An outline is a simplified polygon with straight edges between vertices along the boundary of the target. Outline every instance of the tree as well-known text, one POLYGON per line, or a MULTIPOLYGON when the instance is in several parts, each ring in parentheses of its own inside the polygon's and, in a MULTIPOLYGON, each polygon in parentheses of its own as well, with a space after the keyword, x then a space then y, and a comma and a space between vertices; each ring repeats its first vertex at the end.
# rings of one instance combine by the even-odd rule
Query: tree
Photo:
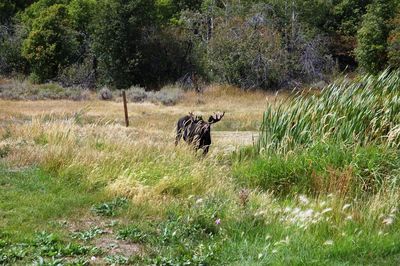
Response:
POLYGON ((101 0, 100 7, 95 22, 93 41, 94 50, 98 58, 103 76, 104 82, 111 84, 119 88, 124 88, 130 86, 138 81, 139 72, 138 65, 142 59, 141 46, 141 41, 143 40, 146 27, 149 27, 154 20, 155 16, 155 6, 153 0, 101 0))
POLYGON ((396 68, 400 68, 400 11, 398 11, 396 16, 393 20, 392 22, 393 30, 390 32, 388 40, 388 49, 389 65, 392 67, 396 68))
POLYGON ((60 68, 72 62, 77 47, 76 32, 72 30, 66 6, 61 4, 55 4, 46 9, 33 21, 32 28, 23 44, 22 51, 22 55, 29 61, 33 76, 38 82, 42 82, 48 79, 55 78, 60 68))
POLYGON ((12 18, 17 12, 22 10, 24 9, 35 1, 36 0, 0 0, 0 24, 9 23, 12 18))
POLYGON ((0 26, 0 74, 24 73, 26 69, 27 62, 21 55, 21 48, 23 40, 24 32, 23 27, 16 25, 11 25, 7 26, 0 26))
POLYGON ((394 16, 396 8, 396 1, 387 0, 377 0, 367 7, 367 13, 364 15, 361 27, 357 34, 358 44, 356 50, 356 57, 362 69, 370 73, 376 73, 383 69, 387 64, 387 60, 388 56, 387 51, 387 41, 390 30, 389 22, 394 16))

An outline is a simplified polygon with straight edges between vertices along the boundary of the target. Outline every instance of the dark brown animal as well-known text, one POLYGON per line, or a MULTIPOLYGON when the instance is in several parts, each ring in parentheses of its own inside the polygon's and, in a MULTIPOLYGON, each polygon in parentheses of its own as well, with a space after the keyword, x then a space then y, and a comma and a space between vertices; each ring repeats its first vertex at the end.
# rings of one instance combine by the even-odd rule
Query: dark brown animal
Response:
POLYGON ((202 117, 193 115, 192 113, 179 119, 177 125, 177 133, 175 143, 176 146, 182 137, 188 143, 194 146, 195 150, 202 149, 205 156, 208 153, 211 142, 211 125, 220 121, 224 117, 225 112, 215 114, 209 117, 208 121, 204 121, 202 117))

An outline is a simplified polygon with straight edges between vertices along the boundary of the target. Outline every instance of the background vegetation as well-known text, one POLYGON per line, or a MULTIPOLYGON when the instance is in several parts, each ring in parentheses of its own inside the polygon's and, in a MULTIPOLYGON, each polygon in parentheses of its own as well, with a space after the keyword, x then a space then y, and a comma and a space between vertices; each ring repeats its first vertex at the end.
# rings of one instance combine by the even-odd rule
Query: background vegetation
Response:
MULTIPOLYGON (((354 80, 339 81, 318 92, 304 92, 294 96, 245 91, 227 86, 213 86, 201 94, 191 91, 181 94, 182 99, 175 106, 134 103, 128 105, 133 122, 131 128, 124 127, 120 103, 113 101, 0 101, 0 246, 0 264, 75 265, 105 264, 112 265, 249 265, 315 264, 332 265, 344 264, 397 265, 400 259, 399 178, 400 171, 399 148, 399 93, 400 81, 398 71, 386 71, 377 75, 367 75, 354 80), (206 157, 196 154, 185 144, 174 146, 174 127, 177 117, 195 108, 207 116, 211 110, 227 110, 224 120, 213 126, 213 146, 206 157), (259 142, 251 138, 261 126, 259 142)), ((135 100, 153 96, 141 88, 132 87, 127 94, 135 100)))
POLYGON ((64 86, 81 85, 92 88, 107 85, 114 88, 126 88, 136 85, 152 89, 157 89, 169 83, 179 82, 193 84, 193 73, 204 81, 228 83, 245 88, 273 89, 329 80, 337 70, 353 70, 357 68, 363 72, 376 73, 388 67, 395 68, 399 66, 399 4, 396 0, 384 1, 377 0, 359 1, 337 0, 333 1, 301 0, 250 0, 234 1, 206 0, 202 1, 170 0, 125 0, 46 0, 16 1, 1 0, 0 5, 0 74, 7 75, 28 74, 33 82, 58 81, 64 86))
POLYGON ((92 264, 129 265, 400 265, 399 179, 400 175, 400 1, 392 0, 98 0, 44 0, 18 1, 0 0, 0 265, 88 265, 92 264), (221 122, 212 126, 213 145, 207 157, 201 157, 185 144, 174 146, 174 129, 178 117, 195 110, 205 117, 213 111, 224 110, 227 114, 221 122), (126 89, 131 127, 123 127, 120 92, 114 89, 126 89), (311 87, 300 91, 272 93, 267 90, 311 87), (337 71, 351 72, 350 76, 337 77, 337 71))

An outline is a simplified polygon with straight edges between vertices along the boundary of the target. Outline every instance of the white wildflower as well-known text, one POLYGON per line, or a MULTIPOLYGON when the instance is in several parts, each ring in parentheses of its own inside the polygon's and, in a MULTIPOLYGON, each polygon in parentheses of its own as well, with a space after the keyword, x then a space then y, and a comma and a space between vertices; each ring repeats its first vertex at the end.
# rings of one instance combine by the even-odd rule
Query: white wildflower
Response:
POLYGON ((328 240, 326 241, 325 241, 323 245, 333 245, 334 241, 333 243, 333 240, 328 240))
POLYGON ((300 203, 304 205, 310 204, 309 203, 309 199, 304 195, 300 195, 299 198, 300 203))
POLYGON ((196 204, 200 204, 204 201, 202 200, 204 199, 200 198, 196 200, 196 204))
POLYGON ((324 213, 330 212, 334 209, 331 208, 327 208, 325 209, 320 213, 322 214, 326 214, 324 213))
POLYGON ((395 220, 391 217, 388 217, 386 218, 381 222, 385 225, 391 225, 394 221, 395 220))
POLYGON ((349 208, 350 208, 351 204, 345 204, 342 209, 344 211, 349 208))
POLYGON ((299 213, 301 210, 300 208, 295 208, 294 210, 293 208, 292 214, 294 214, 294 215, 299 213))
POLYGON ((287 235, 286 238, 279 241, 273 244, 275 245, 273 246, 282 245, 280 244, 284 245, 288 245, 289 243, 289 238, 287 235))
POLYGON ((345 218, 346 221, 350 221, 353 220, 353 217, 350 215, 345 218))
POLYGON ((287 213, 291 211, 292 209, 290 207, 286 207, 284 210, 285 213, 287 213))

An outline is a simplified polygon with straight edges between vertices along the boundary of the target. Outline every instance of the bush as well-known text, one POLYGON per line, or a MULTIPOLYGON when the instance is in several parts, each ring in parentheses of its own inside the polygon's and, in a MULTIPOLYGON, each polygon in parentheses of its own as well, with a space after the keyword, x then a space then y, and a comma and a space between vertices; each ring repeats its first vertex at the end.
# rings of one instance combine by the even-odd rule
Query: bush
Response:
POLYGON ((22 50, 22 54, 29 62, 33 73, 37 78, 39 83, 57 76, 60 66, 64 66, 69 64, 74 56, 77 49, 76 33, 71 28, 66 5, 57 4, 49 7, 40 13, 39 17, 33 20, 32 28, 23 44, 22 50))
POLYGON ((156 103, 160 102, 164 105, 169 105, 167 106, 175 105, 182 97, 183 96, 182 91, 180 88, 169 86, 163 88, 159 91, 153 92, 148 92, 148 97, 150 101, 156 103))
POLYGON ((388 40, 388 49, 389 65, 395 68, 400 68, 400 12, 398 12, 392 24, 393 24, 393 30, 390 32, 388 40))
POLYGON ((4 99, 15 100, 36 100, 55 99, 53 100, 67 99, 77 101, 84 100, 88 100, 90 97, 90 93, 80 87, 72 87, 64 88, 55 83, 50 83, 39 85, 35 85, 26 80, 22 81, 16 80, 12 80, 11 82, 0 85, 0 98, 4 99))
POLYGON ((22 27, 18 25, 0 25, 0 74, 4 74, 6 75, 16 73, 24 73, 26 69, 27 62, 21 55, 21 50, 23 39, 24 31, 22 27))
POLYGON ((104 100, 112 100, 113 98, 113 94, 111 90, 107 87, 103 87, 99 92, 99 99, 104 100))
POLYGON ((56 80, 60 83, 65 87, 74 86, 80 86, 88 88, 94 88, 96 84, 96 79, 95 70, 93 64, 93 59, 89 57, 82 62, 76 63, 66 67, 60 71, 56 80))
POLYGON ((142 102, 146 100, 147 98, 147 93, 144 88, 135 86, 132 87, 126 91, 127 100, 131 102, 142 102))
POLYGON ((357 60, 362 68, 369 73, 375 74, 384 69, 387 65, 387 61, 388 57, 387 50, 388 45, 387 41, 390 29, 389 25, 390 25, 389 21, 394 17, 396 6, 395 2, 390 0, 388 1, 383 1, 379 0, 368 6, 367 11, 363 18, 362 24, 357 35, 358 45, 355 51, 357 60))
POLYGON ((276 154, 271 154, 266 157, 259 157, 245 162, 237 163, 234 167, 234 176, 242 186, 254 188, 260 188, 264 190, 270 190, 277 194, 284 195, 292 193, 312 193, 316 195, 321 194, 337 193, 343 196, 353 196, 363 192, 376 193, 389 183, 397 185, 396 171, 400 165, 396 149, 390 149, 375 146, 355 147, 348 146, 341 144, 318 143, 307 149, 298 149, 286 155, 276 154))
POLYGON ((130 0, 126 1, 120 0, 103 0, 98 2, 99 10, 94 25, 93 46, 99 61, 99 67, 101 68, 104 82, 111 84, 117 88, 127 88, 133 84, 140 78, 138 66, 141 60, 141 54, 140 43, 144 37, 144 29, 153 22, 155 9, 154 0, 130 0))
POLYGON ((249 8, 245 5, 237 4, 234 9, 217 11, 213 14, 203 13, 185 13, 184 20, 188 28, 195 29, 188 33, 195 41, 194 51, 195 65, 211 80, 235 85, 245 89, 263 88, 268 89, 279 87, 288 87, 299 82, 310 82, 323 79, 331 73, 334 65, 332 59, 326 55, 324 39, 303 29, 302 24, 297 21, 291 21, 290 27, 275 16, 268 5, 262 4, 255 4, 249 8), (212 30, 204 21, 208 20, 210 16, 214 16, 212 30))
POLYGON ((160 103, 164 105, 175 105, 183 96, 182 90, 178 87, 172 86, 167 86, 163 88, 159 91, 147 91, 143 88, 134 86, 130 88, 127 92, 126 90, 127 100, 131 102, 140 102, 149 101, 155 103, 160 103))

